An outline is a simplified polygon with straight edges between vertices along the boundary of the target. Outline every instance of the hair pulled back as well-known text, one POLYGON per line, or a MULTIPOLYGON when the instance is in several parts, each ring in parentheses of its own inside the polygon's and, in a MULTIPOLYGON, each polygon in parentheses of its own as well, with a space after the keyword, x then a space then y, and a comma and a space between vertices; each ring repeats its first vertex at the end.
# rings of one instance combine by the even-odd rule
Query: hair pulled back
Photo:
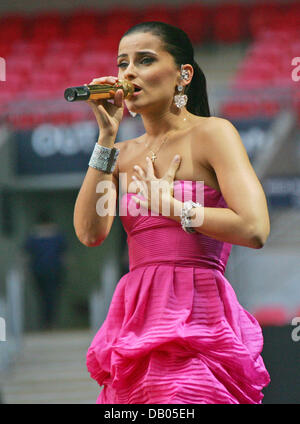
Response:
POLYGON ((133 26, 124 34, 122 38, 128 35, 139 32, 150 33, 158 37, 162 40, 165 50, 172 55, 176 64, 179 68, 183 64, 189 64, 193 66, 194 74, 191 82, 187 87, 185 93, 188 96, 187 109, 190 113, 200 116, 207 117, 211 117, 210 112, 207 93, 206 80, 204 73, 199 66, 194 60, 194 51, 193 46, 187 34, 182 29, 166 23, 157 21, 150 21, 148 22, 143 22, 133 26))

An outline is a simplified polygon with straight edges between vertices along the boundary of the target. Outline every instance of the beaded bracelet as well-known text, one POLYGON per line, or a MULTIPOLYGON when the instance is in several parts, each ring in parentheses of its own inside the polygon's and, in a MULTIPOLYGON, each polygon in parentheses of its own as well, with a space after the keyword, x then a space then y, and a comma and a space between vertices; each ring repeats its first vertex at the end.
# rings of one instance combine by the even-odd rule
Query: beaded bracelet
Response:
POLYGON ((181 225, 183 230, 188 233, 196 233, 197 231, 193 229, 190 225, 191 225, 191 218, 189 214, 192 208, 196 207, 200 207, 203 206, 199 203, 194 202, 191 200, 189 200, 185 202, 184 201, 183 206, 181 212, 181 225))
POLYGON ((113 172, 115 168, 117 158, 119 154, 120 150, 115 148, 116 147, 111 148, 99 145, 100 144, 96 143, 92 154, 89 162, 89 166, 109 174, 113 172))

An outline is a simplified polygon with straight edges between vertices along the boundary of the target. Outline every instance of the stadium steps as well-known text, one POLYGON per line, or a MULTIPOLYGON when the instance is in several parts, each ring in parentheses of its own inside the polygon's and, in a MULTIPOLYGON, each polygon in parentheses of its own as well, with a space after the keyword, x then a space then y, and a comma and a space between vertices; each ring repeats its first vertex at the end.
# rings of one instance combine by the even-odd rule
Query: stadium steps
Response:
POLYGON ((226 87, 230 84, 235 75, 238 66, 244 58, 250 44, 242 42, 229 45, 221 44, 208 44, 195 48, 195 59, 196 61, 202 69, 206 77, 208 88, 217 86, 226 87))
POLYGON ((24 336, 22 353, 14 368, 2 380, 2 402, 6 404, 95 404, 101 389, 95 381, 90 378, 85 362, 86 352, 93 336, 89 330, 83 331, 57 331, 29 334, 24 336))

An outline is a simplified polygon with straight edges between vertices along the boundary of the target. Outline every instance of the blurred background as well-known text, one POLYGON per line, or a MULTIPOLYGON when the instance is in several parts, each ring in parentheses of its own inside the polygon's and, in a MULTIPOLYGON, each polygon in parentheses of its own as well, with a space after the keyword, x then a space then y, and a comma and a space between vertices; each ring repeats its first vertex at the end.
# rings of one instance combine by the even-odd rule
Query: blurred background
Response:
MULTIPOLYGON (((73 207, 99 132, 93 114, 85 102, 68 103, 63 96, 65 88, 83 84, 98 76, 117 75, 116 56, 119 39, 130 26, 141 21, 156 20, 175 24, 186 31, 194 44, 196 60, 206 75, 211 114, 229 119, 238 129, 252 164, 267 196, 271 223, 271 233, 263 249, 257 250, 234 245, 225 274, 232 285, 242 306, 255 316, 264 332, 264 349, 262 354, 272 382, 264 391, 264 403, 300 403, 300 323, 300 209, 300 131, 300 1, 198 1, 174 0, 154 1, 122 0, 46 0, 42 2, 31 0, 2 0, 0 5, 0 390, 2 403, 95 403, 100 389, 88 375, 85 365, 85 354, 93 336, 104 320, 116 283, 128 269, 126 234, 117 215, 109 236, 101 247, 87 248, 77 240, 73 227, 73 207)), ((142 121, 126 114, 118 134, 117 142, 143 133, 142 121)))

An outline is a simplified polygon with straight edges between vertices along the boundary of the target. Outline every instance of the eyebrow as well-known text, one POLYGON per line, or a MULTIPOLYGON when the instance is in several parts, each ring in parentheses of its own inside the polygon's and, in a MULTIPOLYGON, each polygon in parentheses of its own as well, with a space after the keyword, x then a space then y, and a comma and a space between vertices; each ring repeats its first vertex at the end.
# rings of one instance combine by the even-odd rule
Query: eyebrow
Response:
MULTIPOLYGON (((138 51, 137 54, 140 55, 146 54, 150 54, 158 56, 155 52, 149 50, 145 50, 143 51, 138 51)), ((129 55, 125 53, 123 54, 121 54, 117 56, 118 59, 122 57, 125 57, 129 55)))

